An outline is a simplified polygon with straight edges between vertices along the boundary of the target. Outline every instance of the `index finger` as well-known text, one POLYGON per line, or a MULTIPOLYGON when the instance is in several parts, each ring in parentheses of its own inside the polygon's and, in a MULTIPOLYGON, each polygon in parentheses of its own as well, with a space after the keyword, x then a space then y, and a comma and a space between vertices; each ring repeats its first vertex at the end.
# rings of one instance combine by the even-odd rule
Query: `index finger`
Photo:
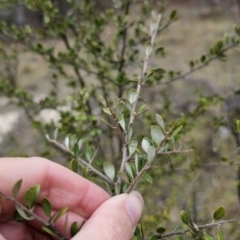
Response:
MULTIPOLYGON (((51 202, 54 209, 58 209, 67 206, 69 210, 74 212, 88 219, 94 211, 105 201, 110 197, 103 189, 68 169, 58 164, 43 158, 33 157, 35 158, 0 158, 0 190, 11 197, 12 187, 19 179, 23 179, 21 188, 17 198, 19 202, 23 202, 23 197, 26 190, 31 187, 37 184, 40 184, 41 188, 40 194, 38 198, 38 203, 46 196, 51 202)), ((0 203, 2 208, 2 214, 8 214, 15 211, 15 206, 11 202, 0 199, 0 203)))

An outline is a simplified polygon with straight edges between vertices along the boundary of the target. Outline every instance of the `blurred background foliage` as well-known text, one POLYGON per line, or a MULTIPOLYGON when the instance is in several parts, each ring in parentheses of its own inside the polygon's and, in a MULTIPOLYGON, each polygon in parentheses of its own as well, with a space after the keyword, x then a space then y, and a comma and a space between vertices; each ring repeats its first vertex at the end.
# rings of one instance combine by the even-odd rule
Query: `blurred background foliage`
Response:
MULTIPOLYGON (((226 218, 238 218, 240 193, 239 186, 240 174, 238 148, 240 144, 240 139, 235 120, 240 119, 240 61, 239 48, 234 47, 240 33, 235 34, 233 26, 240 23, 240 1, 234 0, 124 1, 125 6, 116 6, 119 1, 60 1, 2 0, 0 15, 1 21, 0 48, 0 156, 30 156, 39 155, 60 163, 68 167, 70 159, 62 153, 51 147, 44 139, 46 133, 51 134, 58 126, 61 142, 67 134, 75 134, 84 141, 84 149, 91 147, 99 150, 94 164, 99 164, 103 161, 110 161, 116 166, 120 165, 121 145, 117 132, 101 120, 103 116, 110 124, 112 118, 103 113, 97 95, 102 94, 113 107, 119 98, 126 97, 128 90, 136 85, 135 80, 140 71, 147 40, 141 26, 149 26, 152 9, 163 12, 164 17, 158 51, 150 61, 150 69, 159 69, 151 74, 141 93, 141 102, 146 104, 147 110, 135 122, 134 133, 137 138, 149 135, 150 124, 154 124, 155 113, 161 114, 169 128, 176 121, 184 127, 176 140, 176 146, 193 149, 192 153, 171 155, 170 158, 158 158, 146 179, 137 189, 143 194, 146 204, 145 213, 143 217, 143 227, 146 234, 153 233, 156 228, 160 226, 172 231, 180 226, 180 209, 189 209, 194 222, 204 224, 211 221, 212 211, 222 204, 226 209, 226 218), (216 53, 210 53, 210 49, 214 49, 221 39, 223 45, 219 51, 233 44, 232 49, 216 57, 215 61, 205 64, 216 53), (177 9, 177 14, 172 17, 173 9, 177 9), (195 72, 202 63, 204 67, 195 72)), ((226 239, 240 239, 240 234, 237 222, 222 226, 226 239)), ((193 239, 201 239, 201 236, 192 236, 193 239)))

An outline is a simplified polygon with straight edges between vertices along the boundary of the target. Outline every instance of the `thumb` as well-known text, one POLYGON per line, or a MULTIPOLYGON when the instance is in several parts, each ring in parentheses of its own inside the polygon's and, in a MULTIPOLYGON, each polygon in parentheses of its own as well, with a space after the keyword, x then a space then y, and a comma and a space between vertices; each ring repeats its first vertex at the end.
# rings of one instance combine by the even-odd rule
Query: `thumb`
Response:
POLYGON ((90 218, 84 225, 80 231, 72 240, 84 240, 88 239, 95 240, 130 240, 133 234, 133 231, 139 219, 140 219, 144 203, 141 196, 138 192, 134 191, 129 194, 122 194, 111 198, 102 204, 93 214, 90 218))
POLYGON ((0 240, 6 240, 6 238, 2 237, 4 236, 0 234, 0 240))

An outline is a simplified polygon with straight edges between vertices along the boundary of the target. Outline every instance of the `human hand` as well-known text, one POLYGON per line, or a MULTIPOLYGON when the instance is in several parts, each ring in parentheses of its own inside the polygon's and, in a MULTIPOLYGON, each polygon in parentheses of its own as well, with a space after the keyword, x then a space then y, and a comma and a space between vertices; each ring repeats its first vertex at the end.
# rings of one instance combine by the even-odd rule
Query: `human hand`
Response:
MULTIPOLYGON (((83 220, 87 220, 79 233, 72 238, 72 240, 130 240, 135 226, 140 218, 143 206, 143 200, 139 193, 135 192, 128 194, 122 194, 111 198, 105 191, 93 183, 85 179, 64 167, 48 160, 34 157, 36 158, 0 158, 0 190, 11 197, 12 187, 19 179, 23 179, 22 186, 18 195, 17 200, 23 204, 23 196, 27 189, 37 184, 41 185, 41 191, 39 195, 34 212, 43 218, 47 218, 39 205, 44 197, 48 198, 52 204, 53 213, 66 206, 68 207, 67 213, 69 226, 72 222, 77 221, 80 225, 83 220)), ((0 198, 0 240, 48 240, 53 239, 41 230, 41 224, 35 220, 25 223, 15 222, 12 215, 15 211, 15 205, 11 202, 0 198)), ((55 223, 59 231, 63 232, 66 214, 55 223)), ((68 236, 70 236, 70 225, 66 230, 68 236)))

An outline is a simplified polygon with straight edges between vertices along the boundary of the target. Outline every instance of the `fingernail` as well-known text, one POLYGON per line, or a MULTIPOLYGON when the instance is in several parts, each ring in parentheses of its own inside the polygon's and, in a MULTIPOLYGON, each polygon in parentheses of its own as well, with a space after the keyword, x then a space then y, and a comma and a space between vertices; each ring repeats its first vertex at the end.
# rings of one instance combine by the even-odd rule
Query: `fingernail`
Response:
POLYGON ((129 215, 132 221, 134 227, 136 225, 140 218, 142 213, 143 205, 144 207, 144 202, 142 197, 139 192, 135 191, 132 191, 128 196, 125 201, 125 208, 129 215))

